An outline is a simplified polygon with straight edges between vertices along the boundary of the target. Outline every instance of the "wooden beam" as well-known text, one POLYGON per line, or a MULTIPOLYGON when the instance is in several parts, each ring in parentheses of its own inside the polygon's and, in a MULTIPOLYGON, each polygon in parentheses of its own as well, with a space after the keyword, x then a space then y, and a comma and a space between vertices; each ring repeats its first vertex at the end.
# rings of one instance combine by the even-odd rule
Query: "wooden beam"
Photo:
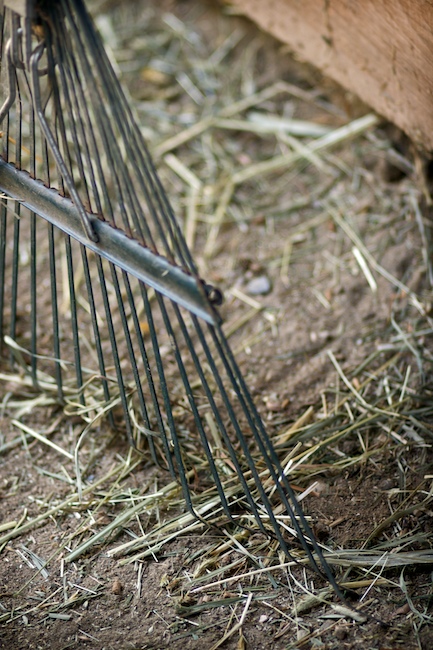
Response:
POLYGON ((257 23, 260 27, 287 44, 300 58, 313 64, 344 87, 356 94, 376 111, 400 127, 419 147, 433 152, 433 0, 266 0, 229 0, 231 4, 257 23))

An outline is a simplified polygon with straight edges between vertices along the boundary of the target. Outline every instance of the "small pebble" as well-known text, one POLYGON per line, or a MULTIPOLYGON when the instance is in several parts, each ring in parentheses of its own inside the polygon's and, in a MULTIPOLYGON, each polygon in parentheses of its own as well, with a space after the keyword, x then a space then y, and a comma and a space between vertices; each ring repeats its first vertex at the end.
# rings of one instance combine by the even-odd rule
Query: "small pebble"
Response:
POLYGON ((393 479, 389 478, 385 478, 380 481, 378 485, 379 490, 384 491, 388 491, 395 487, 396 483, 393 479))
POLYGON ((123 591, 123 584, 117 579, 116 578, 113 582, 111 592, 116 595, 120 595, 123 591))
POLYGON ((319 522, 313 526, 313 531, 315 536, 318 541, 322 541, 328 538, 330 533, 330 528, 326 524, 319 522))
POLYGON ((347 631, 346 627, 342 626, 337 626, 335 629, 335 637, 339 640, 344 640, 347 636, 348 631, 347 631))
POLYGON ((327 495, 331 492, 330 487, 328 483, 322 480, 316 480, 314 488, 314 492, 319 495, 327 495))
POLYGON ((270 279, 263 275, 254 278, 247 283, 246 289, 246 293, 250 295, 264 295, 268 294, 271 290, 271 284, 270 279))
POLYGON ((395 615, 404 615, 409 613, 410 611, 410 607, 408 603, 405 603, 405 604, 394 611, 395 615))

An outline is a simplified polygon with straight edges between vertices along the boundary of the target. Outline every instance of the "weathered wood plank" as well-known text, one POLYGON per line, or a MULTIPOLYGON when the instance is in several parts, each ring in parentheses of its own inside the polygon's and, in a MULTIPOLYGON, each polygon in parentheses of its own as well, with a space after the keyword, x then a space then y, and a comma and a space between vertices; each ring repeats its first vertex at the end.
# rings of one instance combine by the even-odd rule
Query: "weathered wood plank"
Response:
POLYGON ((358 95, 362 100, 403 130, 421 147, 433 152, 433 0, 321 0, 230 0, 230 4, 255 21, 259 26, 287 44, 302 59, 312 63, 343 86, 358 95))

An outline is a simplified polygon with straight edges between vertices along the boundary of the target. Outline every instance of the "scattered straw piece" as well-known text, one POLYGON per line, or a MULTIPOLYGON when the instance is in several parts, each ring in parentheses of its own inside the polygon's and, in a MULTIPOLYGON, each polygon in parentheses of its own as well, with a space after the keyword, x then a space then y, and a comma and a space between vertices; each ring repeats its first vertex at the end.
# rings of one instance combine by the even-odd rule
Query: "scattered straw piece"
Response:
POLYGON ((240 629, 244 623, 253 597, 252 591, 247 597, 243 612, 240 619, 238 623, 234 626, 217 642, 212 646, 210 650, 216 650, 240 629))
POLYGON ((367 264, 365 259, 358 248, 355 245, 352 249, 352 252, 366 279, 373 293, 377 293, 377 284, 367 264))
POLYGON ((74 458, 73 454, 63 449, 55 443, 50 440, 43 435, 32 429, 18 420, 12 420, 12 424, 18 428, 25 433, 35 438, 44 444, 50 447, 70 460, 73 460, 74 458))

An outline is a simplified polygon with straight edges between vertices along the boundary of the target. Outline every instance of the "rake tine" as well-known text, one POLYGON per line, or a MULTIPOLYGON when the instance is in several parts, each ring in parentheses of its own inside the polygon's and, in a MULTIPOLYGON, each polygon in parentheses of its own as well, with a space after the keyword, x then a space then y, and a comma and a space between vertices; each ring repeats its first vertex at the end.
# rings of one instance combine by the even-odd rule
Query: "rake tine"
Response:
POLYGON ((14 209, 16 217, 14 220, 13 235, 13 246, 12 267, 11 290, 11 312, 9 334, 12 339, 16 339, 17 311, 18 292, 19 290, 18 286, 19 260, 20 236, 20 223, 21 205, 17 200, 14 204, 14 209))
MULTIPOLYGON (((110 392, 108 382, 106 376, 106 370, 103 351, 102 348, 100 330, 98 324, 95 302, 94 292, 90 273, 87 250, 82 244, 80 248, 88 299, 91 312, 91 319, 95 345, 104 397, 106 403, 110 403, 110 392)), ((114 428, 114 418, 111 409, 108 414, 109 423, 114 428)))
POLYGON ((225 366, 230 367, 233 374, 233 385, 239 383, 240 391, 236 391, 240 399, 246 403, 245 411, 248 415, 251 429, 254 433, 259 448, 269 470, 280 497, 290 517, 299 539, 312 565, 319 573, 323 573, 341 599, 344 600, 340 590, 309 525, 280 463, 276 453, 253 402, 231 351, 223 335, 220 334, 221 352, 221 357, 225 366), (310 546, 314 549, 322 569, 320 569, 315 559, 310 550, 310 546), (301 522, 300 526, 295 515, 295 513, 301 522), (254 421, 249 419, 254 417, 254 421), (289 497, 288 501, 286 492, 289 497))
POLYGON ((31 376, 34 387, 37 388, 37 340, 38 336, 37 327, 37 311, 38 307, 37 302, 37 240, 36 233, 37 217, 35 213, 31 211, 30 216, 30 227, 31 231, 30 242, 31 251, 30 260, 30 294, 31 306, 30 304, 31 321, 30 325, 31 331, 30 352, 31 376))
POLYGON ((10 337, 31 356, 28 372, 37 391, 39 375, 53 362, 58 399, 68 414, 75 409, 91 425, 108 411, 109 423, 125 431, 130 443, 167 470, 180 484, 187 511, 198 520, 213 526, 220 516, 247 530, 257 529, 276 540, 287 557, 295 560, 273 504, 277 498, 312 569, 330 582, 338 596, 344 599, 292 489, 223 332, 216 307, 221 294, 201 278, 130 108, 82 0, 48 2, 4 0, 1 46, 1 76, 7 95, 0 110, 4 133, 0 169, 0 188, 13 202, 13 228, 7 223, 11 212, 5 199, 0 206, 0 331, 3 337, 7 326, 10 337), (191 455, 186 437, 195 435, 201 446, 203 464, 217 496, 215 511, 201 516, 200 499, 189 482, 191 455), (28 332, 20 332, 20 286, 27 284, 30 295, 28 332), (52 330, 49 337, 43 320, 46 316, 45 287, 49 293, 52 330), (29 264, 21 264, 21 257, 29 252, 29 264), (260 457, 257 462, 250 449, 253 444, 260 457), (120 401, 122 418, 113 409, 120 401))
POLYGON ((5 294, 6 272, 6 247, 7 225, 7 201, 1 198, 0 203, 0 355, 2 354, 3 346, 4 315, 5 307, 5 294))
MULTIPOLYGON (((204 430, 202 420, 198 412, 197 406, 194 399, 193 393, 177 342, 176 342, 175 349, 176 360, 179 368, 183 384, 185 387, 187 396, 201 440, 205 454, 209 464, 225 514, 232 520, 232 516, 229 507, 210 447, 209 442, 204 430)), ((203 370, 197 356, 186 329, 184 321, 177 305, 173 304, 173 308, 175 312, 190 353, 193 360, 200 379, 220 431, 227 442, 228 437, 219 412, 214 400, 212 393, 204 376, 203 370)), ((258 515, 255 503, 250 494, 236 455, 230 445, 229 450, 231 459, 241 480, 243 489, 251 509, 257 513, 257 520, 261 529, 265 532, 264 527, 258 515)), ((165 308, 164 307, 163 312, 165 324, 173 341, 176 341, 172 327, 165 308)))

